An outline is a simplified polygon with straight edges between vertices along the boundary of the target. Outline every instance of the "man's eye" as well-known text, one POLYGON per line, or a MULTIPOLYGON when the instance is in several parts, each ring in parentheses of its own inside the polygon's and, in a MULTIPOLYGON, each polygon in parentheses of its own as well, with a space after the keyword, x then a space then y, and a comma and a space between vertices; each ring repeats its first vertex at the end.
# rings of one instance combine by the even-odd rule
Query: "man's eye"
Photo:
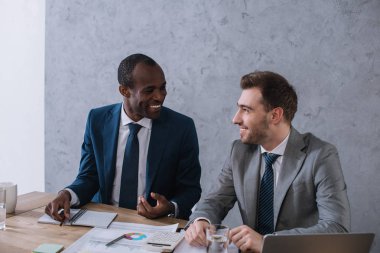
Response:
POLYGON ((153 89, 149 88, 147 89, 145 89, 144 92, 147 93, 152 93, 153 91, 153 89))

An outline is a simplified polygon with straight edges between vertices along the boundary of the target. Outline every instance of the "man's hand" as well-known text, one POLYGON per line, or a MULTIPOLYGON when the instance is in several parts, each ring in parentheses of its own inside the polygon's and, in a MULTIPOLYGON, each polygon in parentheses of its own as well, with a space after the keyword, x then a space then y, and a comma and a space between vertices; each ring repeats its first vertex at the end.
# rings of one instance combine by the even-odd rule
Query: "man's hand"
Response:
POLYGON ((261 253, 262 246, 263 242, 263 236, 255 231, 249 227, 245 225, 242 225, 231 230, 229 236, 230 241, 234 243, 240 250, 244 252, 248 252, 261 253))
POLYGON ((157 205, 154 207, 151 206, 143 196, 140 196, 138 201, 137 210, 138 214, 151 219, 163 216, 175 211, 174 210, 175 208, 173 203, 172 203, 165 198, 165 196, 155 193, 151 192, 151 197, 156 200, 157 200, 157 205))
POLYGON ((202 220, 197 220, 189 226, 185 233, 185 238, 186 240, 190 245, 199 247, 203 246, 207 246, 206 229, 209 225, 208 221, 202 220))
POLYGON ((63 190, 59 192, 57 197, 45 207, 45 213, 52 217, 52 218, 61 222, 65 220, 70 218, 70 203, 71 197, 70 193, 66 190, 63 190), (64 215, 59 215, 58 211, 63 208, 64 210, 64 215))

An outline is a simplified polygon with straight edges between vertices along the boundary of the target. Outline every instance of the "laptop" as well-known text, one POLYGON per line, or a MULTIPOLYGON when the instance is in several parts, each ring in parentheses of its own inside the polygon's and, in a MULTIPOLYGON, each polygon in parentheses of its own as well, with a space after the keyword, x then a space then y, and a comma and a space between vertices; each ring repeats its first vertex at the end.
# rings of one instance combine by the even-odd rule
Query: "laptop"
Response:
POLYGON ((287 235, 266 235, 264 238, 262 253, 369 253, 374 237, 374 233, 349 233, 343 234, 309 234, 287 235))

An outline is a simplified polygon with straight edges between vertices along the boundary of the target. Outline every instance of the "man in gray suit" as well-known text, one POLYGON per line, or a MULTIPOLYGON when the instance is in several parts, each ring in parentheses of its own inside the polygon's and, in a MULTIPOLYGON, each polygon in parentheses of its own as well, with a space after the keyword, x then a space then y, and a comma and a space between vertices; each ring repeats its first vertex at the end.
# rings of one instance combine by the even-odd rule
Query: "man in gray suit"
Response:
POLYGON ((199 246, 207 246, 205 230, 210 223, 220 223, 237 201, 240 212, 244 225, 232 229, 229 235, 230 239, 241 251, 261 252, 263 236, 270 233, 283 234, 318 233, 333 233, 348 232, 350 228, 350 212, 345 183, 337 151, 334 146, 319 139, 310 133, 302 134, 292 127, 291 122, 297 109, 297 96, 292 86, 281 76, 275 73, 267 72, 253 72, 242 77, 241 82, 242 94, 237 104, 238 110, 232 121, 240 127, 240 139, 233 142, 232 147, 216 183, 215 189, 204 198, 190 218, 190 222, 185 235, 186 240, 192 245, 199 246))

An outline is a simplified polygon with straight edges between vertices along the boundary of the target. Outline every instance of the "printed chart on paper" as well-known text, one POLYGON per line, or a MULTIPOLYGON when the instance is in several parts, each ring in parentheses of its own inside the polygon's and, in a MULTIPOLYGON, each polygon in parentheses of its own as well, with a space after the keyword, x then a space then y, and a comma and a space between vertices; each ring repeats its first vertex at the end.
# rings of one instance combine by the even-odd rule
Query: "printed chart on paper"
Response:
POLYGON ((147 239, 157 232, 164 231, 172 232, 176 231, 178 224, 163 226, 146 225, 133 223, 113 222, 108 229, 94 228, 85 234, 65 250, 64 253, 98 253, 102 252, 107 253, 114 253, 123 252, 138 253, 150 252, 143 249, 142 247, 147 239), (124 238, 109 246, 104 246, 109 242, 122 235, 126 235, 124 238))

